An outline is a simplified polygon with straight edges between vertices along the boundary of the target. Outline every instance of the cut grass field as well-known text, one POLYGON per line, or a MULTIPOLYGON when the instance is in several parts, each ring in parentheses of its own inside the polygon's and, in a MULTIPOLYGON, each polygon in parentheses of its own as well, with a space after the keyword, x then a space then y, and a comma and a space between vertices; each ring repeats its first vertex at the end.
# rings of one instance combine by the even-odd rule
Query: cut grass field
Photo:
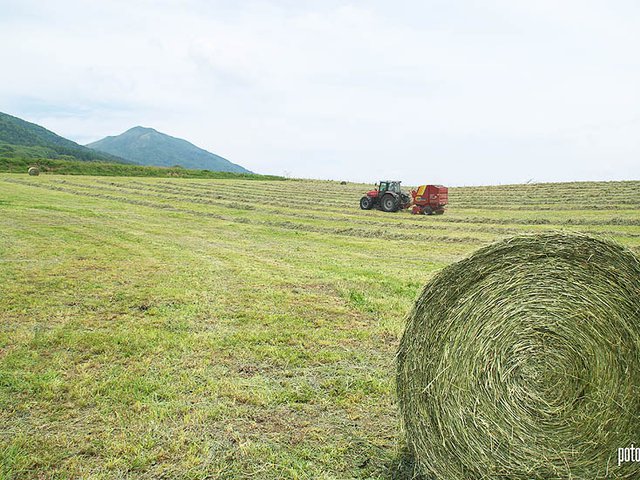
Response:
POLYGON ((0 174, 0 479, 57 478, 309 478, 317 479, 390 478, 397 474, 402 442, 394 390, 394 357, 404 325, 404 318, 424 283, 436 271, 490 242, 519 232, 570 230, 606 236, 640 252, 640 182, 577 183, 451 188, 449 209, 445 215, 429 217, 358 210, 358 199, 367 186, 334 182, 75 177, 0 174))

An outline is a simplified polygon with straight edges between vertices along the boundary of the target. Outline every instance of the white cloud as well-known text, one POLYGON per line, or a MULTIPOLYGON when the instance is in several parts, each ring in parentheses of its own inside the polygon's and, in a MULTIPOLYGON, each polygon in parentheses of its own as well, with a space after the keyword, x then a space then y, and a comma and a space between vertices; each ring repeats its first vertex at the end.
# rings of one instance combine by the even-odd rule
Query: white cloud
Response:
POLYGON ((83 143, 141 124, 187 139, 258 172, 369 181, 394 175, 408 183, 439 182, 450 184, 503 183, 521 181, 640 178, 640 111, 639 10, 632 2, 488 1, 480 7, 473 2, 311 2, 275 1, 249 2, 163 1, 57 2, 0 0, 4 13, 0 20, 0 61, 13 72, 0 83, 1 109, 36 122, 83 143))

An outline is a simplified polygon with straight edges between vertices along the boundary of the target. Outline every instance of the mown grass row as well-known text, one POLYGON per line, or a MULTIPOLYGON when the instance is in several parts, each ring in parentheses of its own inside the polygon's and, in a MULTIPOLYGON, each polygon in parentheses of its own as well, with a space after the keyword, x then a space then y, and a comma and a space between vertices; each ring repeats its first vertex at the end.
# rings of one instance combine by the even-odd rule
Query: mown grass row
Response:
MULTIPOLYGON (((344 193, 340 196, 343 200, 327 199, 322 199, 315 196, 309 196, 306 192, 293 190, 287 187, 272 187, 263 184, 258 190, 255 186, 235 185, 201 185, 189 183, 182 183, 178 185, 173 184, 149 186, 148 188, 164 189, 168 192, 175 191, 185 192, 189 190, 221 198, 229 197, 240 203, 258 205, 262 203, 276 205, 282 208, 288 208, 294 206, 313 209, 318 211, 329 210, 336 212, 345 210, 352 210, 353 205, 357 203, 359 192, 344 193), (269 192, 270 187, 274 190, 269 192)), ((624 223, 624 219, 613 218, 607 213, 604 220, 605 224, 615 224, 624 223)), ((477 218, 478 222, 508 223, 509 220, 485 218, 477 218)), ((583 207, 569 203, 562 205, 563 210, 583 209, 583 207)), ((500 205, 483 205, 488 210, 501 210, 500 205)), ((552 223, 546 218, 536 218, 532 223, 552 223)), ((446 216, 438 218, 438 221, 459 221, 446 216)), ((450 208, 462 208, 466 206, 451 202, 450 208)), ((620 210, 628 210, 630 206, 620 206, 620 210)), ((522 223, 521 219, 514 218, 514 223, 522 223)), ((577 218, 576 223, 590 220, 577 218)), ((528 210, 528 208, 522 208, 516 205, 518 210, 528 210)), ((140 182, 136 184, 145 187, 145 183, 140 182)), ((474 204, 473 208, 483 207, 474 204)), ((601 209, 594 209, 594 211, 604 211, 601 209)), ((501 209, 513 207, 511 205, 501 209)), ((540 211, 538 207, 533 211, 540 211)))
MULTIPOLYGON (((532 197, 525 191, 516 191, 512 194, 486 194, 483 187, 459 187, 450 189, 450 202, 461 207, 483 208, 490 207, 498 208, 507 206, 520 209, 527 206, 553 205, 558 204, 572 209, 577 208, 600 208, 604 206, 618 206, 622 208, 632 205, 640 205, 640 182, 626 182, 627 188, 623 191, 617 191, 605 183, 598 187, 589 187, 592 192, 580 193, 573 191, 566 192, 553 190, 532 197)), ((345 206, 358 199, 367 190, 371 188, 365 185, 325 185, 321 182, 310 182, 306 184, 299 182, 287 182, 286 186, 268 183, 260 185, 260 187, 242 184, 228 186, 230 191, 246 192, 251 191, 281 198, 285 193, 296 199, 305 198, 312 198, 319 203, 324 202, 328 203, 335 202, 345 206)), ((190 182, 186 184, 197 189, 212 190, 212 186, 190 182)), ((213 189, 218 191, 217 184, 213 189)))
MULTIPOLYGON (((603 233, 622 239, 629 239, 633 247, 637 242, 638 234, 628 228, 638 224, 638 218, 631 213, 627 218, 582 219, 578 222, 569 212, 563 212, 561 217, 555 219, 535 218, 516 218, 514 222, 503 219, 456 217, 454 208, 444 217, 430 217, 414 216, 404 212, 390 215, 379 212, 363 212, 356 208, 342 209, 338 206, 318 206, 310 199, 284 204, 276 198, 266 200, 254 189, 249 189, 241 195, 245 202, 239 202, 227 185, 217 185, 221 190, 203 190, 204 185, 174 185, 158 182, 151 184, 133 181, 101 181, 93 182, 65 180, 58 180, 47 187, 87 196, 95 196, 172 211, 187 212, 233 222, 268 225, 284 229, 361 237, 418 241, 440 240, 450 242, 483 243, 489 239, 513 234, 523 230, 534 230, 570 228, 586 232, 603 233)), ((290 193, 280 190, 280 195, 290 200, 290 193)), ((248 187, 241 185, 234 185, 235 190, 248 187)))
POLYGON ((378 229, 392 226, 400 231, 404 229, 423 229, 428 226, 429 230, 465 230, 501 234, 511 233, 522 225, 570 226, 575 225, 587 226, 626 225, 637 223, 637 219, 616 218, 604 220, 593 220, 583 219, 578 222, 572 217, 561 219, 555 224, 553 220, 540 218, 528 219, 524 218, 514 219, 513 226, 506 219, 498 219, 492 222, 490 218, 458 218, 452 215, 427 218, 409 215, 405 212, 393 215, 384 215, 379 212, 362 212, 357 209, 341 210, 337 207, 326 207, 317 206, 312 203, 293 203, 283 207, 278 200, 263 201, 258 195, 252 203, 251 193, 244 196, 246 202, 239 202, 232 196, 217 195, 195 192, 183 187, 131 185, 129 183, 103 182, 97 185, 63 180, 63 184, 96 191, 119 192, 130 196, 138 196, 155 200, 167 200, 220 207, 232 211, 251 211, 260 210, 259 216, 270 215, 274 217, 288 218, 293 221, 297 219, 306 219, 332 223, 352 223, 355 218, 360 226, 370 226, 378 229), (478 225, 467 225, 469 220, 478 225), (490 223, 493 227, 482 227, 490 223))
POLYGON ((232 209, 226 213, 213 212, 201 206, 206 202, 198 202, 191 200, 180 201, 177 197, 170 198, 158 197, 163 202, 156 202, 144 199, 145 195, 140 193, 130 194, 122 192, 125 196, 79 190, 62 186, 40 184, 36 187, 87 197, 98 198, 134 205, 143 206, 168 212, 178 213, 217 219, 235 223, 271 226, 282 229, 368 238, 423 241, 436 239, 441 241, 450 242, 479 243, 483 241, 476 235, 451 235, 428 232, 402 232, 388 228, 383 230, 344 225, 337 226, 330 222, 314 221, 308 222, 300 218, 292 219, 282 218, 285 216, 276 214, 270 217, 263 213, 258 219, 244 214, 242 209, 232 209))
POLYGON ((503 228, 486 228, 483 224, 506 226, 510 224, 521 225, 590 225, 594 226, 613 225, 639 225, 640 220, 631 218, 584 219, 568 218, 556 222, 542 218, 510 218, 502 219, 480 218, 462 218, 454 216, 433 217, 428 220, 418 216, 399 215, 369 216, 357 209, 344 209, 317 205, 312 202, 293 202, 285 206, 278 200, 266 200, 258 194, 251 192, 243 195, 244 202, 240 202, 232 195, 227 194, 195 191, 188 188, 171 185, 153 185, 109 182, 99 182, 103 184, 132 193, 155 192, 161 196, 169 195, 179 199, 191 198, 193 202, 215 205, 225 208, 248 210, 258 209, 291 217, 315 219, 330 219, 335 222, 352 222, 357 218, 358 223, 378 226, 395 225, 401 228, 425 228, 425 221, 429 221, 428 229, 463 229, 485 231, 495 233, 511 233, 503 228), (469 224, 456 226, 452 224, 469 224))
MULTIPOLYGON (((170 184, 157 183, 152 186, 145 182, 126 182, 128 189, 134 184, 143 188, 160 189, 169 192, 185 193, 192 191, 194 195, 209 195, 213 198, 223 199, 228 198, 245 208, 258 207, 263 203, 277 206, 283 209, 308 209, 316 211, 328 211, 345 214, 350 213, 361 217, 361 212, 354 211, 352 202, 357 202, 357 194, 346 200, 335 205, 330 205, 309 197, 304 194, 296 194, 288 188, 279 188, 279 196, 263 196, 263 191, 270 186, 267 182, 258 189, 250 184, 229 185, 219 181, 212 185, 186 183, 170 184)), ((528 218, 521 216, 506 218, 499 208, 490 206, 483 209, 473 208, 464 208, 466 214, 480 209, 483 213, 483 217, 467 218, 472 223, 515 224, 573 224, 614 225, 633 224, 638 221, 633 215, 633 208, 620 209, 613 217, 608 210, 593 210, 577 217, 571 212, 565 214, 563 210, 574 210, 577 206, 567 205, 559 213, 557 209, 540 214, 540 208, 535 208, 527 213, 528 218)), ((463 222, 467 220, 459 216, 463 208, 454 203, 448 209, 457 215, 447 215, 431 219, 432 222, 463 222)), ((396 215, 392 217, 384 216, 391 221, 398 219, 402 221, 411 217, 396 215)))

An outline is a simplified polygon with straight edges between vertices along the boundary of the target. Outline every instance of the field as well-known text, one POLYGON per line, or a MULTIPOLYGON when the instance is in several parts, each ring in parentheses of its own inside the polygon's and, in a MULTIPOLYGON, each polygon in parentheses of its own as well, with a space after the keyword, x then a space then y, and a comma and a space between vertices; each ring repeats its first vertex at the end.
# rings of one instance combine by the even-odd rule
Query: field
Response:
POLYGON ((358 210, 358 199, 367 186, 334 182, 39 176, 0 174, 0 479, 53 478, 248 478, 263 479, 296 478, 332 479, 401 477, 402 440, 394 390, 394 358, 406 314, 429 275, 488 243, 521 231, 572 230, 606 236, 640 253, 640 182, 577 183, 451 188, 449 211, 440 217, 358 210))

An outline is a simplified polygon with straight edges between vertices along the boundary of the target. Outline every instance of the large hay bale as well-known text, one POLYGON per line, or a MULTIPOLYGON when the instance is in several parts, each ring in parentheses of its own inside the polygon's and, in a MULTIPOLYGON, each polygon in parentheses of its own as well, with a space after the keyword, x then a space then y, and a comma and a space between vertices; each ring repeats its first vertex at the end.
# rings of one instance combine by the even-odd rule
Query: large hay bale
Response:
POLYGON ((618 462, 618 449, 640 444, 640 262, 631 252, 616 244, 576 234, 549 233, 514 237, 479 250, 470 257, 442 270, 427 284, 410 315, 398 354, 397 384, 399 403, 409 448, 414 455, 420 475, 438 480, 497 479, 640 479, 640 462, 618 462))
POLYGON ((39 168, 33 166, 28 169, 28 174, 32 176, 38 176, 40 172, 39 168))

